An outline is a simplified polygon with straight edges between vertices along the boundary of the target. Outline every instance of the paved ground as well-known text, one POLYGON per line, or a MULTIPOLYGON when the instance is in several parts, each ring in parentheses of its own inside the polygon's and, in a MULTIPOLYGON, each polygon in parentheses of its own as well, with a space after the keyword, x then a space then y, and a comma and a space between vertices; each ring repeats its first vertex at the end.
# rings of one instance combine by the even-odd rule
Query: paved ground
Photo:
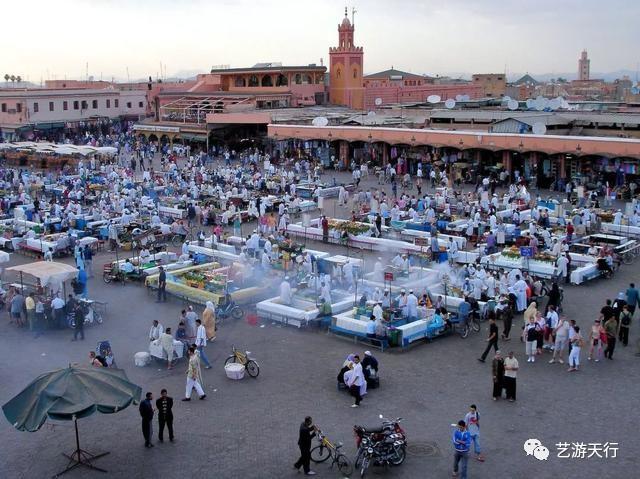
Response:
MULTIPOLYGON (((583 353, 584 371, 569 375, 564 367, 541 361, 529 365, 523 358, 525 348, 517 339, 501 346, 504 351, 512 347, 521 361, 517 403, 491 401, 491 365, 475 361, 483 349, 487 326, 466 340, 450 336, 405 352, 377 353, 381 364, 382 388, 370 392, 359 409, 350 409, 351 399, 335 387, 335 376, 346 354, 367 348, 323 333, 283 328, 269 323, 255 326, 244 323, 222 325, 216 341, 206 350, 215 367, 205 372, 207 401, 177 402, 175 408, 177 443, 157 444, 152 450, 144 449, 137 407, 112 415, 95 415, 80 422, 81 445, 90 451, 112 451, 98 463, 110 471, 106 476, 80 469, 67 477, 159 477, 282 478, 297 477, 291 466, 296 458, 297 427, 307 413, 333 438, 344 442, 344 451, 351 456, 356 452, 351 427, 357 423, 376 423, 378 414, 403 417, 410 446, 407 461, 399 469, 370 471, 372 477, 450 477, 451 464, 450 424, 463 416, 469 404, 476 403, 482 415, 482 439, 486 463, 469 462, 469 478, 511 477, 528 478, 574 477, 589 478, 636 476, 637 468, 635 412, 637 408, 640 375, 634 347, 617 349, 614 360, 596 364, 587 362, 583 353), (222 366, 232 344, 252 351, 262 367, 259 379, 234 382, 225 378, 222 366), (557 442, 619 442, 617 459, 558 459, 557 442), (529 438, 537 438, 552 451, 547 462, 525 456, 522 445, 529 438)), ((111 339, 119 365, 125 369, 131 380, 157 395, 164 386, 176 400, 184 393, 184 362, 170 372, 159 364, 141 369, 133 366, 133 353, 146 349, 148 329, 153 318, 175 327, 182 302, 159 304, 139 285, 105 285, 98 277, 90 282, 90 296, 109 303, 108 314, 103 325, 87 328, 85 342, 71 342, 71 331, 52 332, 37 338, 8 324, 4 311, 0 323, 0 403, 4 403, 41 372, 73 362, 86 362, 88 352, 102 339, 111 339)), ((16 432, 7 421, 0 421, 0 476, 10 478, 46 478, 65 466, 65 460, 59 453, 73 449, 73 425, 49 421, 38 433, 16 432)), ((587 329, 603 302, 638 277, 636 267, 623 267, 613 280, 566 288, 565 313, 587 329)), ((321 464, 314 469, 323 477, 340 477, 321 464)), ((95 270, 109 258, 104 254, 94 260, 95 270)), ((638 338, 638 325, 632 325, 632 345, 638 338)), ((18 255, 13 255, 14 262, 26 261, 18 255)))

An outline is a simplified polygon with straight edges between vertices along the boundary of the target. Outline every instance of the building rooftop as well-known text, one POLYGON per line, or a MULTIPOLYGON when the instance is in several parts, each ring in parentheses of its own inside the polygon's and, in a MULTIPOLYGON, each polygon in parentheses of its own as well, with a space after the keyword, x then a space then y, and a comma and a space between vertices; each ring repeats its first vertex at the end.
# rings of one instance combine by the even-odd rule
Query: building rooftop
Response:
POLYGON ((262 64, 257 64, 256 66, 244 68, 213 69, 209 72, 213 74, 238 73, 248 73, 282 71, 290 71, 313 70, 320 72, 326 72, 326 66, 319 66, 315 64, 311 64, 303 66, 273 66, 273 64, 264 64, 269 66, 261 66, 262 64))
POLYGON ((423 79, 427 78, 425 76, 406 72, 398 70, 392 68, 387 70, 376 73, 370 74, 364 76, 365 79, 386 79, 392 77, 400 77, 400 79, 423 79))
POLYGON ((118 93, 120 90, 115 89, 112 87, 101 89, 46 89, 42 88, 30 89, 22 89, 0 90, 0 97, 4 97, 8 98, 15 97, 25 97, 23 98, 50 96, 60 95, 67 96, 79 95, 83 96, 92 95, 100 95, 118 93))

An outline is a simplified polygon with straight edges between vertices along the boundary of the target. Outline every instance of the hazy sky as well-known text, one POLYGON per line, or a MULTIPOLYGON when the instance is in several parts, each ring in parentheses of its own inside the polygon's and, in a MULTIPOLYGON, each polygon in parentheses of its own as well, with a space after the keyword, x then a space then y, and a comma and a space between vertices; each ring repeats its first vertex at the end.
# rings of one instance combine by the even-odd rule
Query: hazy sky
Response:
MULTIPOLYGON (((14 73, 35 82, 49 78, 79 78, 85 76, 85 63, 89 62, 89 74, 98 78, 127 77, 127 66, 132 79, 158 74, 162 61, 169 77, 180 71, 208 71, 212 65, 229 64, 233 67, 250 66, 257 62, 278 61, 289 64, 327 63, 329 46, 337 45, 337 26, 344 14, 344 0, 32 0, 28 2, 2 1, 0 76, 14 73)), ((579 52, 588 48, 592 72, 606 72, 625 68, 636 70, 640 57, 639 0, 538 0, 534 2, 491 0, 352 0, 356 9, 356 43, 365 48, 365 72, 370 73, 391 67, 418 73, 441 74, 452 72, 503 72, 506 66, 508 72, 558 73, 576 71, 579 52)))

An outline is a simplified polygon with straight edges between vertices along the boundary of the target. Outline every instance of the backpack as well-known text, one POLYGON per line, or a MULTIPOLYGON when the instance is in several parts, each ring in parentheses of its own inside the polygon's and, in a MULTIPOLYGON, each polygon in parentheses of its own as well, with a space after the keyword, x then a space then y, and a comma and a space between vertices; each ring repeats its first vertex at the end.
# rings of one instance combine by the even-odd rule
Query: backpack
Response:
POLYGON ((623 313, 620 318, 622 326, 629 326, 631 321, 631 314, 627 313, 628 314, 623 313))

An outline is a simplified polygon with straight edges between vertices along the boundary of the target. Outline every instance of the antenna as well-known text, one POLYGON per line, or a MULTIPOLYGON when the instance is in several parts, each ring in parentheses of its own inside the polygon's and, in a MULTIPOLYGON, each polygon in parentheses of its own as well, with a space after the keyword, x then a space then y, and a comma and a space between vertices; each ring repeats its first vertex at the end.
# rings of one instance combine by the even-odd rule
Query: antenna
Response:
POLYGON ((126 68, 127 78, 127 82, 130 83, 129 72, 128 65, 126 68))
POLYGON ((88 82, 88 76, 89 78, 88 71, 88 60, 86 63, 86 79, 88 82))

